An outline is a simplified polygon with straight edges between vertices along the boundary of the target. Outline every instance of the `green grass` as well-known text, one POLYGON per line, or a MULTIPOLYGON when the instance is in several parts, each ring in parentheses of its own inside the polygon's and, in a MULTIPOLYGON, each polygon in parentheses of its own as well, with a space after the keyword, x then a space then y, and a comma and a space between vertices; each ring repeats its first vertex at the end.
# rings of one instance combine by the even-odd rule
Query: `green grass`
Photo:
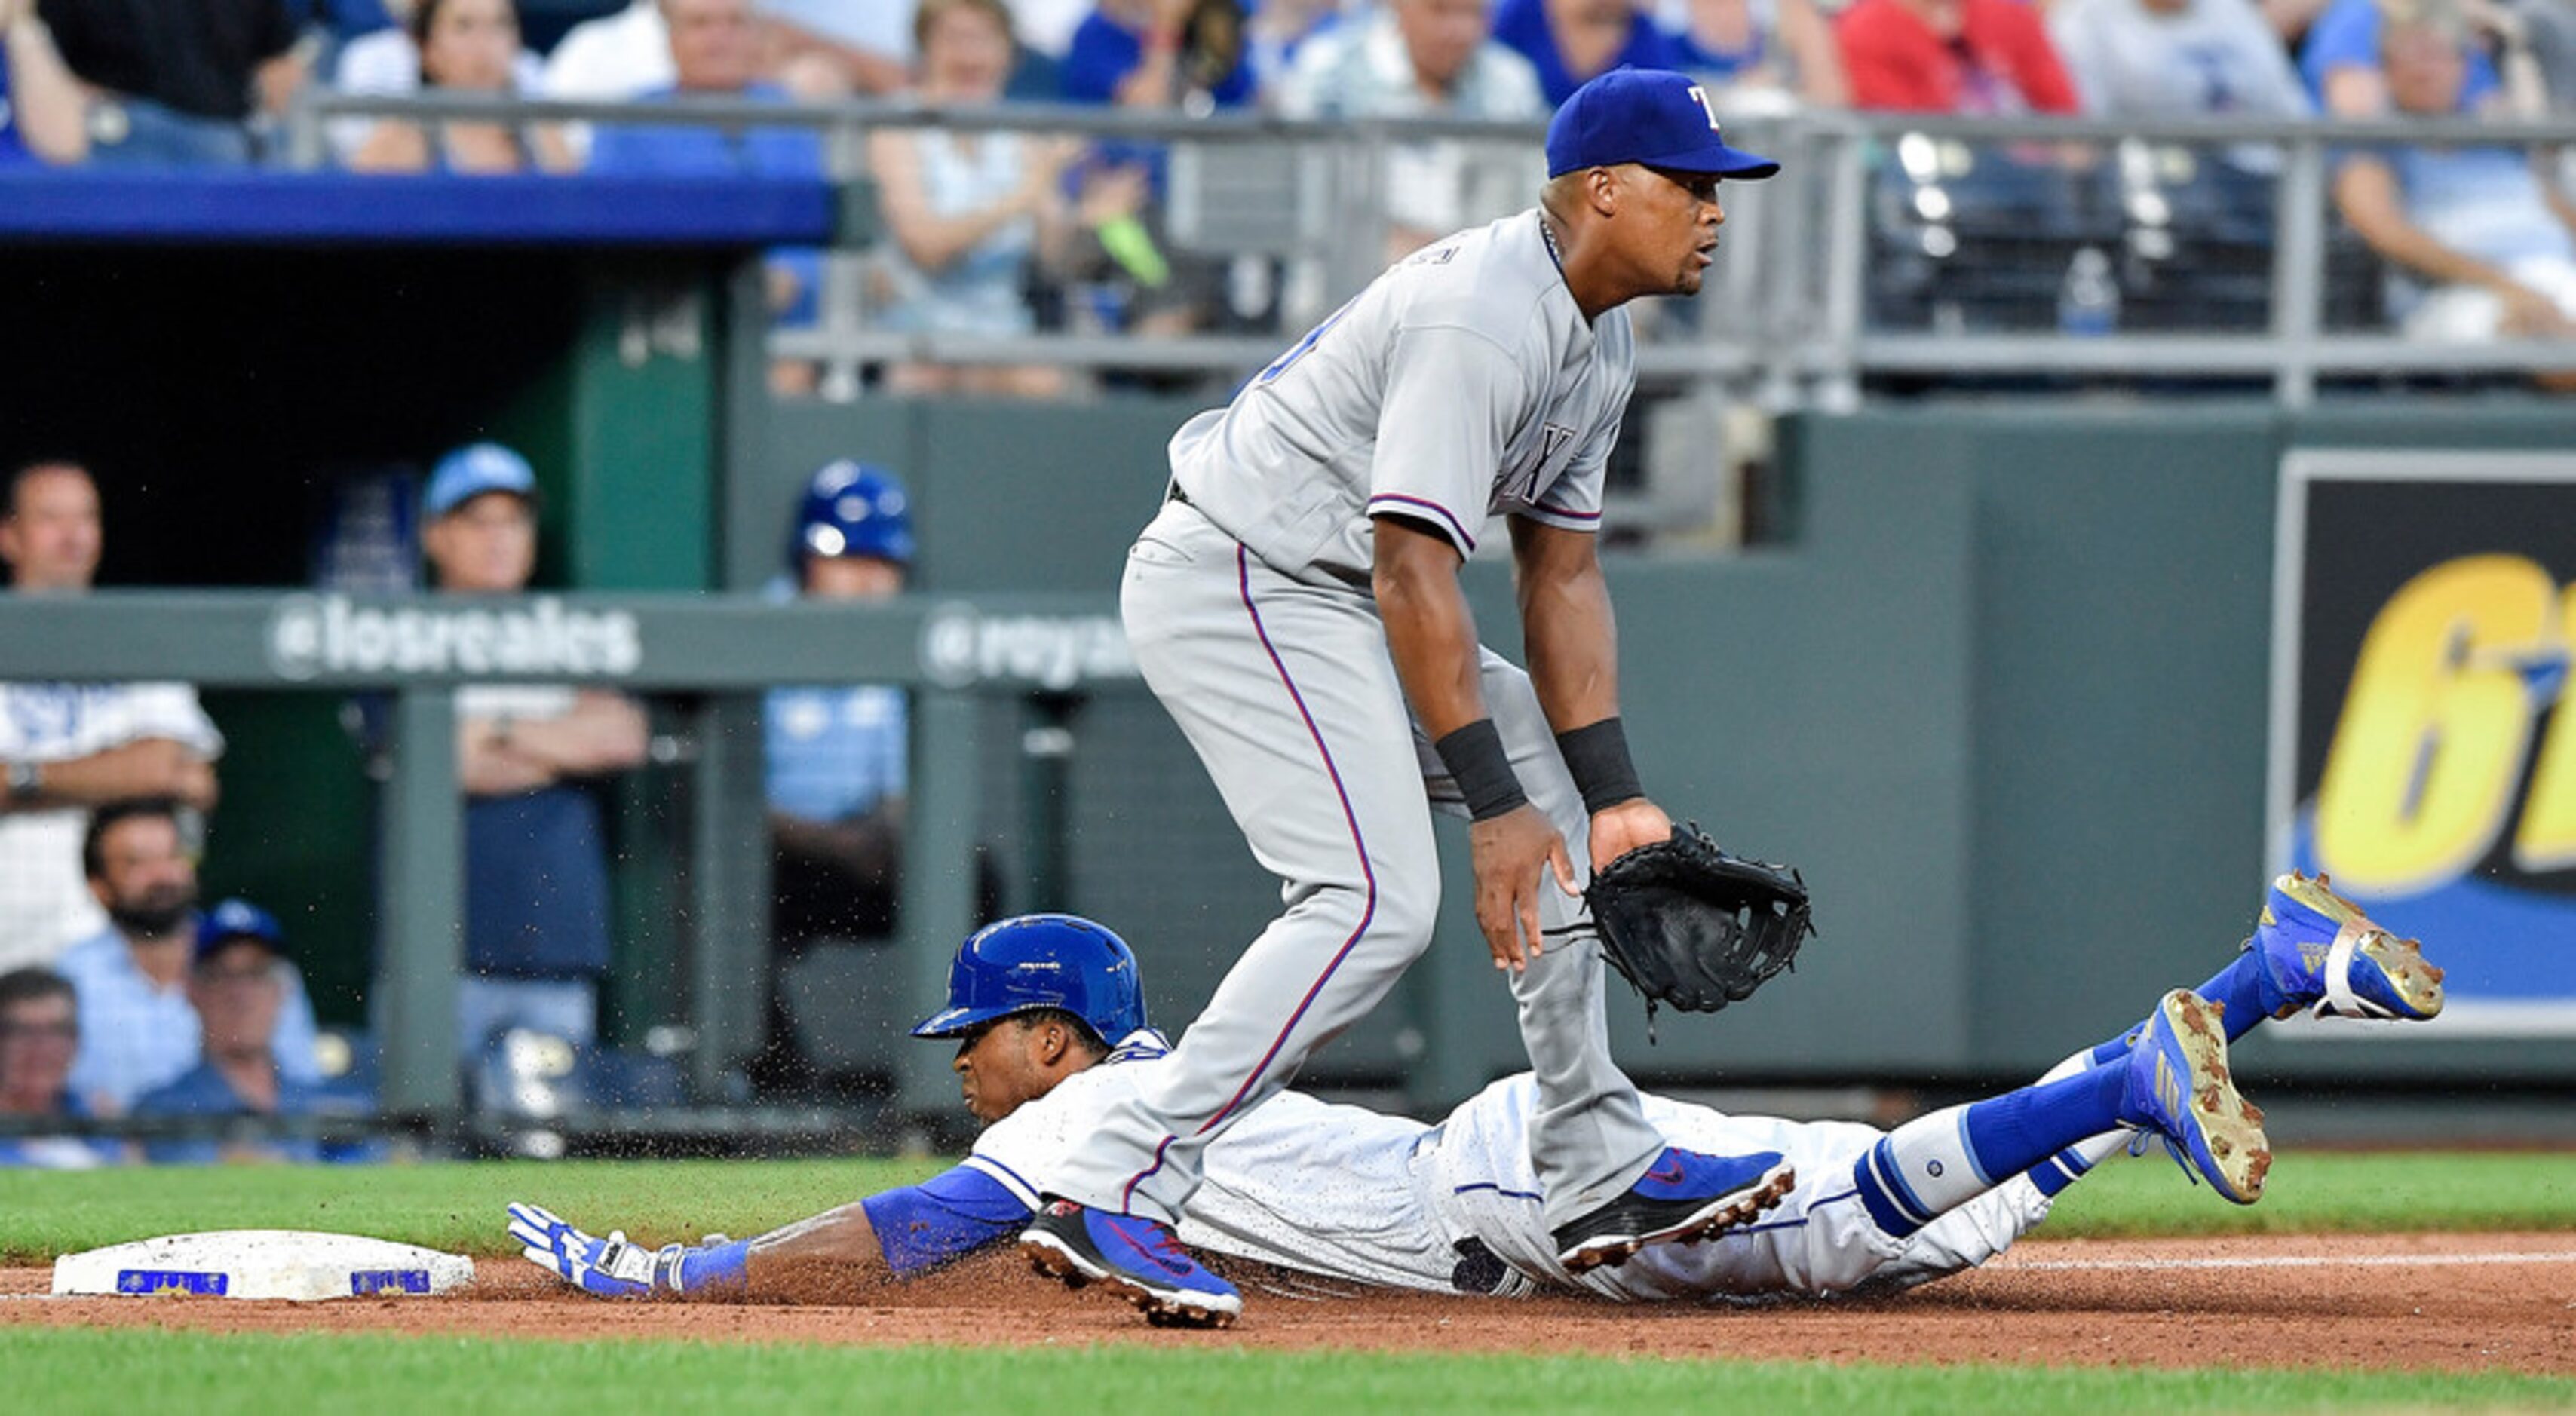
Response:
POLYGON ((108 1244, 169 1233, 238 1228, 287 1228, 359 1233, 477 1255, 509 1252, 503 1207, 512 1200, 533 1201, 599 1233, 617 1227, 656 1243, 720 1232, 744 1237, 937 1171, 942 1162, 837 1159, 783 1162, 507 1162, 338 1167, 125 1168, 75 1173, 0 1170, 0 1262, 22 1264, 108 1244))
POLYGON ((2110 1162, 2064 1193, 2040 1237, 2125 1237, 2239 1233, 2367 1232, 2422 1230, 2576 1230, 2576 1153, 2353 1153, 2289 1151, 2278 1155, 2260 1202, 2236 1207, 2189 1181, 2159 1148, 2143 1158, 2110 1162))
POLYGON ((1138 1347, 1072 1349, 839 1348, 622 1342, 524 1343, 445 1337, 299 1335, 256 1337, 131 1330, 0 1330, 0 1359, 13 1409, 60 1412, 474 1411, 895 1410, 1028 1413, 1057 1407, 1184 1412, 1455 1413, 1705 1410, 1977 1411, 1984 1413, 2344 1412, 2359 1409, 2562 1409, 2576 1402, 2576 1381, 2492 1375, 1974 1367, 1920 1368, 1485 1356, 1473 1358, 1138 1347))
MULTIPOLYGON (((843 1159, 787 1162, 525 1162, 338 1168, 123 1169, 75 1174, 0 1170, 0 1262, 27 1263, 124 1240, 192 1230, 278 1227, 362 1233, 473 1254, 504 1254, 503 1206, 512 1199, 537 1202, 596 1232, 615 1227, 655 1244, 719 1231, 743 1237, 934 1172, 941 1162, 843 1159)), ((2560 1154, 2364 1154, 2292 1152, 2281 1156, 2261 1204, 2240 1209, 2191 1184, 2161 1155, 2107 1164, 2067 1193, 2041 1234, 2054 1237, 2443 1229, 2576 1230, 2576 1156, 2560 1154)))
MULTIPOLYGON (((1258 1352, 1197 1342, 1099 1348, 849 1348, 680 1342, 535 1342, 378 1334, 217 1335, 178 1331, 0 1328, 0 1362, 9 1410, 251 1412, 366 1408, 370 1411, 832 1410, 1029 1411, 1068 1401, 1146 1410, 1472 1413, 1685 1409, 2139 1413, 2576 1408, 2576 1381, 2499 1375, 1739 1363, 1598 1358, 1258 1352)), ((507 1199, 534 1199, 594 1228, 620 1226, 652 1242, 717 1230, 745 1235, 935 1171, 940 1162, 837 1160, 792 1162, 492 1163, 341 1169, 134 1169, 78 1174, 0 1171, 0 1256, 13 1263, 168 1231, 290 1226, 360 1232, 486 1255, 507 1251, 499 1214, 507 1199)), ((2163 1160, 2111 1164, 2069 1192, 2045 1234, 2086 1235, 2497 1227, 2576 1230, 2576 1156, 2500 1154, 2368 1155, 2294 1152, 2282 1158, 2263 1204, 2240 1210, 2187 1183, 2163 1160)))

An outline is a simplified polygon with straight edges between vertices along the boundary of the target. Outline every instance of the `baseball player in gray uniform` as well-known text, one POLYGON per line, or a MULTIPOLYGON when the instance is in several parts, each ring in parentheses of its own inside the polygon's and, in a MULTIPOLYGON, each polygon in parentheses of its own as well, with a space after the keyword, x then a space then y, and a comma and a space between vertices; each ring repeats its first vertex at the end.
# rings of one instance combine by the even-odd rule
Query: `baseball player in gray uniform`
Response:
POLYGON ((1570 97, 1551 123, 1541 206, 1435 243, 1390 269, 1246 384, 1229 406, 1194 417, 1171 440, 1171 495, 1129 554, 1121 613, 1143 676, 1193 744, 1260 862, 1283 879, 1287 911, 1250 944, 1165 1066, 1098 1088, 1084 1146, 1035 1180, 1050 1202, 1021 1239, 1036 1266, 1076 1284, 1106 1282, 1160 1321, 1223 1325, 1239 1311, 1240 1296, 1190 1261, 1169 1231, 1200 1182, 1202 1147, 1292 1079, 1306 1055, 1369 1012, 1429 943, 1440 889, 1432 826, 1434 803, 1470 813, 1476 916, 1498 967, 1509 970, 1540 1101, 1530 1149, 1561 1259, 1570 1270, 1622 1261, 1644 1244, 1693 1236, 1739 1212, 1765 1168, 1668 1147, 1608 1052, 1597 944, 1540 945, 1543 930, 1572 921, 1582 869, 1670 835, 1668 816, 1641 792, 1620 729, 1612 610, 1595 549, 1605 466, 1633 385, 1629 299, 1698 291, 1718 240, 1720 179, 1769 177, 1778 165, 1725 144, 1704 89, 1677 73, 1628 69, 1601 75, 1570 97), (1528 671, 1481 648, 1457 574, 1492 516, 1509 519, 1528 671))

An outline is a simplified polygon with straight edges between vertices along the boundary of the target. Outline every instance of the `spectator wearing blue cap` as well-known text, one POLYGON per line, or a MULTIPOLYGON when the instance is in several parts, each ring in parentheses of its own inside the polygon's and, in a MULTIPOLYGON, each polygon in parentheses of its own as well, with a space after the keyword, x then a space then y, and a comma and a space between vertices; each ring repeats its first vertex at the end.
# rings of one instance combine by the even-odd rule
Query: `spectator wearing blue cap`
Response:
MULTIPOLYGON (((766 694, 763 705, 768 820, 772 846, 771 934, 783 967, 772 995, 769 1046, 751 1070, 763 1088, 803 1085, 825 1068, 796 1039, 791 995, 814 990, 798 980, 812 958, 818 979, 829 973, 816 949, 884 939, 895 927, 900 889, 909 749, 906 695, 892 685, 784 685, 766 694)), ((911 509, 903 483, 882 467, 842 459, 822 467, 807 482, 793 521, 781 590, 815 603, 880 603, 903 590, 916 554, 911 509)), ((836 1000, 818 999, 823 1012, 836 1000)))
MULTIPOLYGON (((274 914, 244 899, 226 899, 204 915, 195 928, 185 995, 201 1026, 204 1049, 195 1067, 137 1099, 132 1112, 138 1117, 311 1116, 357 1109, 325 1084, 281 1067, 274 1043, 288 995, 284 931, 274 914)), ((155 1138, 143 1142, 145 1158, 154 1163, 314 1161, 324 1157, 315 1138, 254 1135, 237 1137, 155 1138)))
MULTIPOLYGON (((906 700, 900 689, 882 685, 805 685, 776 688, 764 700, 767 796, 775 853, 773 937, 790 948, 818 938, 873 938, 890 933, 895 913, 908 759, 906 700)), ((799 594, 808 601, 878 603, 902 591, 915 553, 910 506, 902 483, 882 468, 845 460, 822 467, 809 481, 799 507, 790 559, 799 594)))
MULTIPOLYGON (((638 705, 616 691, 563 685, 480 684, 462 687, 457 696, 459 774, 465 793, 466 963, 457 1001, 460 1058, 474 1058, 495 1030, 523 1026, 586 1045, 595 1037, 597 984, 610 962, 609 898, 602 815, 585 782, 641 764, 649 735, 638 705)), ((534 472, 523 456, 485 441, 453 450, 435 466, 424 497, 422 542, 440 593, 455 596, 517 595, 525 591, 536 567, 538 494, 534 472)))
MULTIPOLYGON (((185 991, 189 966, 200 937, 195 844, 177 809, 167 801, 139 800, 107 804, 94 812, 80 850, 91 888, 110 919, 106 930, 67 949, 56 967, 78 993, 80 1042, 68 1084, 95 1113, 111 1116, 127 1113, 138 1098, 189 1071, 202 1059, 202 1027, 185 991)), ((318 1079, 313 1012, 302 981, 289 965, 282 979, 283 996, 269 1041, 270 1050, 291 1078, 308 1083, 318 1079)))

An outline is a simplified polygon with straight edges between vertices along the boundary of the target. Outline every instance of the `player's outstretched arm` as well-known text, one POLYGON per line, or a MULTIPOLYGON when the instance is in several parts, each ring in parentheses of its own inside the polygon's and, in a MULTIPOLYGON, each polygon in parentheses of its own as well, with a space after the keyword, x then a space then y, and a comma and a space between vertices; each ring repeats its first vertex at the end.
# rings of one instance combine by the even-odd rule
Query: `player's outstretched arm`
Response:
POLYGON ((1033 1215, 1030 1205, 971 1163, 917 1185, 896 1188, 779 1228, 748 1242, 712 1239, 697 1245, 668 1244, 653 1250, 634 1244, 618 1231, 596 1238, 536 1205, 510 1204, 509 1231, 526 1258, 587 1292, 604 1297, 719 1297, 782 1302, 847 1300, 874 1286, 929 1271, 1014 1237, 1033 1215))

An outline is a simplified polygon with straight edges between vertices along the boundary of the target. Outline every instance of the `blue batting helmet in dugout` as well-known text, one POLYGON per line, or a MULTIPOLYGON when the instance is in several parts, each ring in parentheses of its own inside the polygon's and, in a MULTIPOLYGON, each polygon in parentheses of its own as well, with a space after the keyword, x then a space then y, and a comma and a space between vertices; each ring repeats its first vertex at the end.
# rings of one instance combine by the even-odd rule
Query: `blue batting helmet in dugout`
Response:
POLYGON ((870 557, 909 566, 916 550, 906 492, 901 482, 884 468, 842 459, 819 469, 810 480, 800 503, 790 553, 791 566, 801 566, 808 557, 870 557))
POLYGON ((957 1037, 994 1020, 1037 1009, 1059 1009, 1080 1018, 1102 1044, 1112 1047, 1147 1023, 1135 956, 1120 936, 1093 921, 1066 914, 1036 914, 996 922, 977 932, 962 944, 951 967, 947 1006, 912 1029, 914 1037, 936 1039, 957 1037))
POLYGON ((1624 66, 1596 76, 1570 95, 1551 120, 1545 148, 1550 178, 1584 169, 1634 163, 1653 168, 1750 180, 1771 177, 1780 170, 1777 162, 1725 144, 1718 118, 1705 85, 1680 72, 1624 66))

